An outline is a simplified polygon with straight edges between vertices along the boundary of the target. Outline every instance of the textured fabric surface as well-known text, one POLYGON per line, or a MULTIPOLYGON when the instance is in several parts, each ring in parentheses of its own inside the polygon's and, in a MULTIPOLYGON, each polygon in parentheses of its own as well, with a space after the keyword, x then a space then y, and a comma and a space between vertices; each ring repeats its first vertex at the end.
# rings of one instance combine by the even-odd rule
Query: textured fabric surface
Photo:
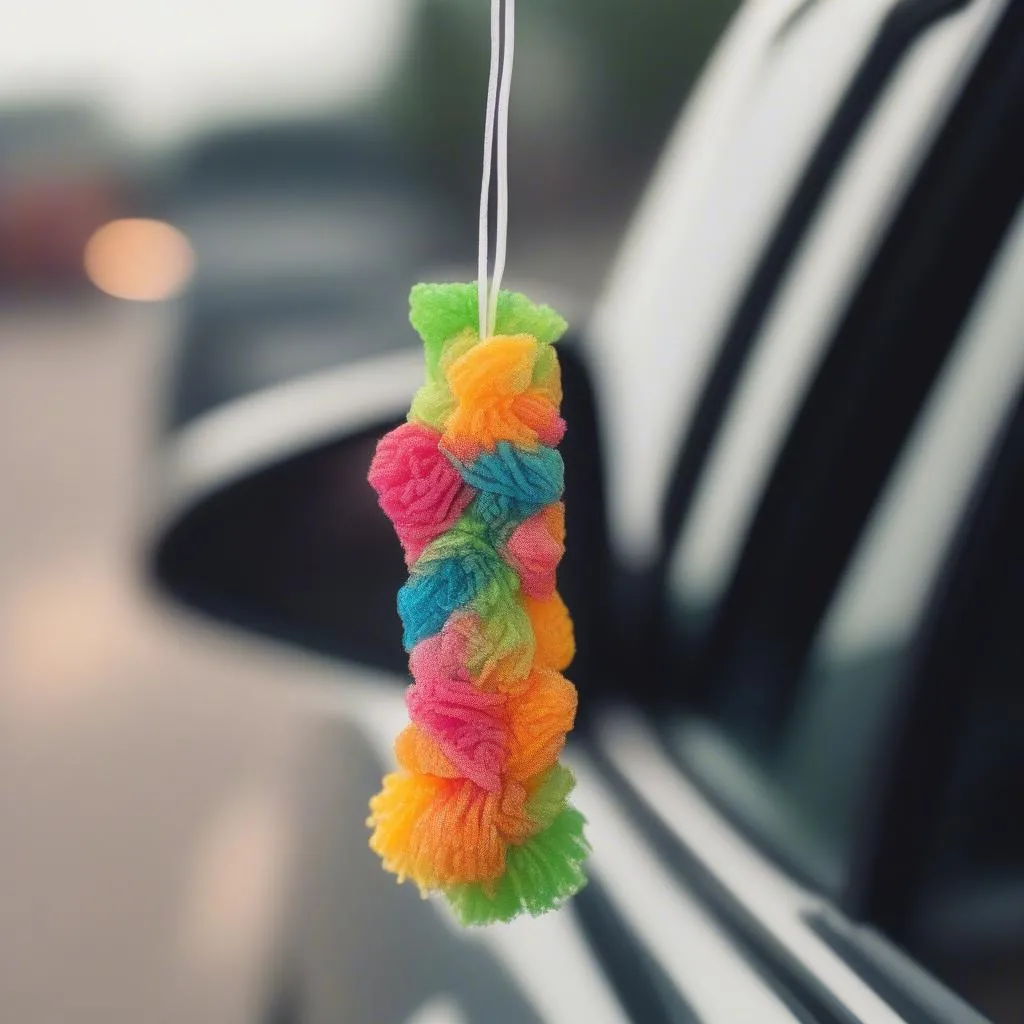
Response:
POLYGON ((414 398, 407 422, 380 440, 368 477, 405 550, 410 576, 396 600, 413 681, 405 697, 411 723, 395 741, 398 770, 385 778, 383 788, 370 802, 371 846, 400 881, 410 879, 425 893, 441 891, 464 924, 484 924, 554 909, 586 884, 582 866, 588 851, 582 816, 567 804, 574 778, 558 759, 576 712, 577 691, 564 675, 575 653, 571 616, 556 590, 556 570, 565 547, 564 473, 557 447, 565 432, 559 364, 553 346, 567 326, 555 312, 514 293, 500 293, 495 337, 478 338, 477 285, 417 285, 411 296, 411 322, 424 342, 426 381, 414 398))

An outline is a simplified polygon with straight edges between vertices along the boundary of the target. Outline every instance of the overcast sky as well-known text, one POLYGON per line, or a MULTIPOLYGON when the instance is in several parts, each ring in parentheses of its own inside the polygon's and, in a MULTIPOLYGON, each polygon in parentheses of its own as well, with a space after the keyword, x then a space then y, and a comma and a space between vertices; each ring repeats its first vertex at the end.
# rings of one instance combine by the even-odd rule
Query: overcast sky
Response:
POLYGON ((26 0, 10 6, 0 38, 0 104, 70 93, 97 96, 134 136, 160 142, 202 121, 231 115, 306 107, 343 95, 355 98, 380 82, 404 46, 408 12, 413 0, 26 0))

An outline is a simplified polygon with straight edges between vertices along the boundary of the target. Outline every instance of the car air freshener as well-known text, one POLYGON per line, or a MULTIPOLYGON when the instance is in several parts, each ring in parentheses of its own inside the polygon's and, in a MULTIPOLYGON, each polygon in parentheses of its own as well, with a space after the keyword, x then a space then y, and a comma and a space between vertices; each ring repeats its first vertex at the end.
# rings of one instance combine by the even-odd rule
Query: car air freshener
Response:
POLYGON ((508 205, 507 126, 514 47, 514 0, 505 1, 503 60, 499 58, 502 30, 500 0, 491 0, 491 55, 481 196, 478 282, 471 284, 418 284, 411 293, 411 322, 425 346, 426 380, 413 400, 407 421, 380 440, 368 477, 403 546, 410 575, 397 597, 413 682, 405 696, 411 723, 396 739, 397 768, 370 803, 371 847, 400 882, 410 878, 424 895, 441 892, 465 925, 511 920, 522 912, 538 915, 557 907, 586 884, 582 864, 588 852, 582 816, 566 802, 575 780, 557 760, 574 720, 578 696, 563 674, 574 656, 573 622, 556 588, 556 569, 564 549, 563 463, 557 448, 563 436, 560 371, 554 345, 567 327, 557 312, 499 288, 505 265, 508 205), (497 225, 493 276, 488 282, 489 198, 495 135, 497 140, 497 225))

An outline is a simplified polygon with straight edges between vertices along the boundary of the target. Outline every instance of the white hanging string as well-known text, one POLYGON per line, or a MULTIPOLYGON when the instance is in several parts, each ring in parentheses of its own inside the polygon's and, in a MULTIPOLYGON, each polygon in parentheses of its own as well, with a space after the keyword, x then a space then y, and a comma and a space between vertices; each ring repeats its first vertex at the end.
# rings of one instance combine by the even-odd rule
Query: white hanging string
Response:
POLYGON ((489 202, 494 145, 495 111, 498 89, 500 37, 500 0, 491 0, 491 51, 485 121, 484 153, 480 204, 478 258, 478 289, 479 335, 482 339, 488 335, 489 319, 488 261, 489 249, 489 202))
POLYGON ((496 235, 495 261, 488 308, 488 333, 493 334, 495 330, 498 298, 506 262, 509 202, 508 139, 509 110, 515 43, 515 0, 505 0, 504 52, 497 123, 498 141, 497 169, 498 177, 498 205, 496 235))
POLYGON ((501 0, 492 0, 491 15, 491 68, 489 82, 484 148, 484 166, 481 196, 478 271, 478 294, 481 338, 493 335, 496 327, 497 304, 505 268, 507 251, 509 193, 508 158, 508 124, 515 41, 515 0, 505 0, 504 51, 500 64, 500 91, 497 84, 501 0), (497 97, 497 215, 494 272, 489 286, 487 271, 489 243, 489 197, 494 146, 496 93, 497 97))

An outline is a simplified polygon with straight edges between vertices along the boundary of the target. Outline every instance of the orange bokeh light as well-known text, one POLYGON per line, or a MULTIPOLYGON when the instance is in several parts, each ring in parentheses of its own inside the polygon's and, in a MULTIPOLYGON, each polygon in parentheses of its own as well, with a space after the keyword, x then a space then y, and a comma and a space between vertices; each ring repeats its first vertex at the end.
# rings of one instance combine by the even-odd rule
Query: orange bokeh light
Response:
POLYGON ((98 289, 116 298, 137 301, 159 301, 171 298, 178 294, 191 277, 194 265, 194 255, 187 237, 176 228, 164 222, 150 219, 120 219, 105 224, 92 235, 84 250, 84 266, 89 279, 98 289))

